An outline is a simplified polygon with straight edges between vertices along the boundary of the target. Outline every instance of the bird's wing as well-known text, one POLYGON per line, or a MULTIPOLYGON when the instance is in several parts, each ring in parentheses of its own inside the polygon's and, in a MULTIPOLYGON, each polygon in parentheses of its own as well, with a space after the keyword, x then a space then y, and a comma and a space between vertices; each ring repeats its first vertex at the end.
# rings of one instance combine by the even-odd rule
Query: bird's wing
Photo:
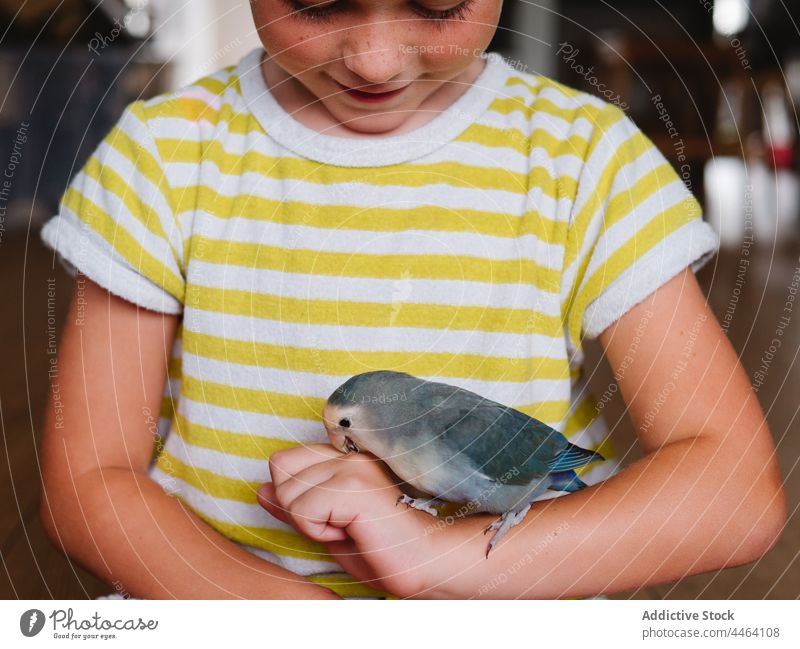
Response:
POLYGON ((543 477, 552 470, 551 465, 570 444, 561 433, 547 425, 519 411, 471 392, 450 386, 451 390, 438 390, 432 397, 433 414, 438 428, 439 440, 451 449, 460 449, 489 480, 514 485, 528 485, 535 479, 543 477))

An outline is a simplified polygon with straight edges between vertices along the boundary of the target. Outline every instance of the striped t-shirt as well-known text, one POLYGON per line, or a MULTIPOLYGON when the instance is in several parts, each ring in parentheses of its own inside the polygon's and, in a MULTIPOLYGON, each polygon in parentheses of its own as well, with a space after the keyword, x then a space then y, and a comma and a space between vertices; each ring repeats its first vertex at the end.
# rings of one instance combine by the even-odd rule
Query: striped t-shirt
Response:
POLYGON ((348 597, 388 595, 348 577, 321 544, 309 541, 257 505, 256 490, 269 477, 267 460, 272 452, 299 444, 328 442, 320 417, 328 395, 352 374, 388 368, 463 387, 539 418, 581 446, 600 450, 609 460, 580 473, 589 484, 608 478, 619 466, 594 396, 588 393, 582 370, 582 345, 689 264, 698 270, 718 248, 719 237, 702 218, 700 207, 665 158, 619 108, 541 76, 518 71, 496 53, 487 54, 484 72, 452 105, 416 130, 393 137, 350 138, 317 133, 288 114, 269 92, 260 70, 261 48, 239 62, 174 92, 132 103, 64 193, 59 213, 43 227, 42 237, 73 275, 75 267, 109 291, 144 307, 181 316, 158 428, 163 437, 150 476, 215 529, 254 553, 348 597))

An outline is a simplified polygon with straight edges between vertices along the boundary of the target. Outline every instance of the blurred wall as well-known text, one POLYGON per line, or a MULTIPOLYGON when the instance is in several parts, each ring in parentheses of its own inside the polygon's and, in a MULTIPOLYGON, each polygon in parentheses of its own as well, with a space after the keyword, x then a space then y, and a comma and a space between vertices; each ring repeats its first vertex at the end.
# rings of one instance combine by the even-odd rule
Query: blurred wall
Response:
POLYGON ((177 88, 218 69, 234 64, 248 52, 261 44, 255 29, 248 0, 152 0, 154 24, 152 43, 153 55, 169 63, 169 87, 177 88))

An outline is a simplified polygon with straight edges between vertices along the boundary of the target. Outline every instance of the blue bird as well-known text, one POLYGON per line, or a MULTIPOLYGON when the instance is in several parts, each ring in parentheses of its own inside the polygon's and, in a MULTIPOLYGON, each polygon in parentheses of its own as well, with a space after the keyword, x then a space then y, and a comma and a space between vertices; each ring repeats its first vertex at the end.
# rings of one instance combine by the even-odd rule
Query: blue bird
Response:
POLYGON ((323 411, 323 422, 332 445, 343 452, 366 450, 384 461, 400 479, 431 497, 417 499, 404 494, 397 500, 435 516, 439 513, 433 508, 446 502, 469 503, 473 511, 502 514, 484 531, 497 530, 488 544, 486 557, 510 528, 522 521, 536 498, 548 490, 574 492, 587 486, 575 473, 575 469, 605 458, 600 454, 571 444, 563 434, 533 417, 467 390, 444 383, 427 381, 402 372, 380 370, 355 375, 338 387, 329 397, 323 411))

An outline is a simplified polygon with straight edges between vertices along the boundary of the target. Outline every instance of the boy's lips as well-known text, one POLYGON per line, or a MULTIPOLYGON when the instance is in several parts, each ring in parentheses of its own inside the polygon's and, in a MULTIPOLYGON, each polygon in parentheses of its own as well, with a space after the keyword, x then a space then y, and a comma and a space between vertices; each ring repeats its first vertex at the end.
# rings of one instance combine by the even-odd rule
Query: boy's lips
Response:
POLYGON ((387 100, 398 95, 411 84, 395 89, 383 92, 377 92, 351 88, 335 80, 334 80, 339 87, 345 91, 348 95, 365 102, 375 102, 387 100))

